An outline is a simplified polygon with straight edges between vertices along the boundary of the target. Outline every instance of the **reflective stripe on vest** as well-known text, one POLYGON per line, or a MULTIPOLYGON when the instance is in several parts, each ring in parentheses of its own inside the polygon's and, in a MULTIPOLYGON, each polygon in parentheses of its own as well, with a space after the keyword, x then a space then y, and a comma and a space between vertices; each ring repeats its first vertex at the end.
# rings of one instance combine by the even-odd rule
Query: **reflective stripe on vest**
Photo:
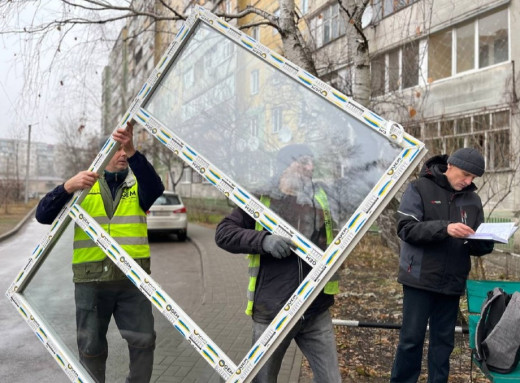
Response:
MULTIPOLYGON (((261 254, 248 254, 249 263, 249 267, 248 271, 249 275, 249 280, 247 294, 247 306, 245 312, 248 315, 252 315, 253 311, 254 299, 257 278, 259 273, 261 254)), ((333 241, 332 221, 330 209, 327 197, 323 189, 321 187, 314 197, 320 205, 324 213, 324 221, 326 232, 326 240, 328 245, 333 241)), ((327 283, 324 288, 324 293, 331 295, 339 293, 339 277, 336 272, 327 283)), ((270 207, 270 198, 266 196, 261 196, 260 200, 266 207, 270 207)), ((255 224, 255 230, 259 231, 263 230, 263 226, 257 221, 255 224)))
MULTIPOLYGON (((99 182, 96 182, 81 204, 81 205, 100 225, 132 258, 146 258, 150 257, 150 252, 147 234, 146 214, 139 205, 138 190, 137 181, 132 187, 123 190, 119 203, 112 219, 109 219, 106 213, 100 189, 99 182)), ((76 264, 90 262, 102 261, 106 256, 102 249, 96 245, 84 231, 79 226, 75 225, 74 235, 73 256, 73 263, 76 264)))

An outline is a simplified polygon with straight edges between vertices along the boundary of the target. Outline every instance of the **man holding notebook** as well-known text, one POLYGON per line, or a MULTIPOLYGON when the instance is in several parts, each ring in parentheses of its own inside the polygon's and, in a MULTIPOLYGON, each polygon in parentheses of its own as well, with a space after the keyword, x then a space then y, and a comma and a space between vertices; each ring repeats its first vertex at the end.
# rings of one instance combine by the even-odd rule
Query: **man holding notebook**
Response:
POLYGON ((398 212, 399 216, 397 232, 401 240, 401 247, 398 280, 403 286, 403 322, 391 377, 392 383, 416 383, 420 375, 423 345, 427 326, 429 323, 428 382, 433 383, 447 382, 449 374, 449 358, 454 346, 454 331, 456 323, 460 296, 464 294, 466 281, 471 267, 470 255, 480 256, 493 251, 493 241, 468 239, 483 221, 484 217, 481 201, 472 180, 483 175, 486 163, 478 150, 469 147, 455 151, 451 156, 440 155, 430 158, 423 167, 418 178, 409 184, 402 198, 398 212))

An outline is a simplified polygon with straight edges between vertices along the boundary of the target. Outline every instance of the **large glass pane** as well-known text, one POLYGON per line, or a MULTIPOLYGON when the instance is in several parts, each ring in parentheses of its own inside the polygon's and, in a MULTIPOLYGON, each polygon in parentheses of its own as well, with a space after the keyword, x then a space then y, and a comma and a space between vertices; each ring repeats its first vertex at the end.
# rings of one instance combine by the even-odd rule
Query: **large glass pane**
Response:
POLYGON ((466 117, 458 120, 456 120, 456 132, 457 134, 468 133, 471 131, 471 117, 466 117))
POLYGON ((431 82, 451 76, 452 54, 452 30, 441 32, 430 36, 428 50, 428 76, 429 82, 431 82))
POLYGON ((441 131, 441 135, 442 137, 455 134, 454 133, 454 120, 448 120, 444 121, 441 121, 441 127, 440 125, 441 131))
POLYGON ((479 67, 482 68, 502 62, 507 61, 509 57, 508 52, 508 26, 507 9, 503 10, 478 20, 479 26, 479 67))
POLYGON ((456 29, 457 47, 457 73, 463 72, 474 68, 475 52, 475 27, 473 22, 464 26, 460 27, 456 29))
POLYGON ((253 55, 244 48, 236 46, 231 57, 221 63, 213 78, 194 78, 194 86, 181 92, 177 91, 182 74, 198 63, 201 56, 211 49, 215 57, 219 57, 219 51, 228 39, 203 23, 199 23, 195 32, 152 96, 146 103, 145 109, 242 187, 254 195, 268 195, 274 200, 280 193, 279 177, 292 160, 282 148, 295 144, 309 153, 311 160, 312 184, 309 180, 295 179, 293 187, 297 192, 297 198, 303 201, 308 200, 312 185, 320 185, 329 195, 333 216, 337 224, 343 225, 402 149, 351 116, 322 98, 305 86, 253 55), (260 70, 259 93, 255 96, 249 96, 250 92, 243 80, 254 69, 260 70), (253 116, 266 121, 266 125, 259 125, 257 137, 251 137, 250 122, 253 116), (182 95, 174 99, 175 94, 182 95))
POLYGON ((419 45, 417 41, 404 45, 402 51, 402 80, 403 88, 407 88, 418 85, 419 71, 419 45))
POLYGON ((510 128, 510 112, 509 110, 506 110, 502 111, 493 113, 492 117, 493 119, 493 127, 494 129, 501 128, 510 128))
POLYGON ((399 69, 399 51, 400 50, 396 49, 388 53, 389 61, 388 69, 389 81, 389 91, 394 91, 399 89, 400 82, 399 69))
POLYGON ((385 55, 380 55, 373 58, 370 63, 371 69, 371 96, 378 96, 384 94, 385 90, 385 55))
POLYGON ((474 116, 474 120, 473 129, 475 131, 483 131, 488 130, 491 128, 490 119, 490 114, 484 114, 482 115, 478 115, 474 116))
POLYGON ((496 132, 489 132, 489 138, 487 142, 488 150, 489 155, 488 156, 489 160, 488 167, 494 170, 507 169, 510 167, 511 156, 510 147, 510 130, 504 130, 496 132))

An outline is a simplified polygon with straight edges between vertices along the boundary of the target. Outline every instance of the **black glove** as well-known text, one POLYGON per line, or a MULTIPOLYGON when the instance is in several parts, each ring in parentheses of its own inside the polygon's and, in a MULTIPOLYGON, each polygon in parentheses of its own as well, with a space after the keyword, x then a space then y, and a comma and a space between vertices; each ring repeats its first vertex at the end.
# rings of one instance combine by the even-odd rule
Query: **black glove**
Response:
POLYGON ((275 258, 280 259, 287 257, 291 254, 291 249, 292 241, 289 239, 281 236, 275 235, 266 235, 262 243, 262 247, 264 251, 270 254, 275 258))

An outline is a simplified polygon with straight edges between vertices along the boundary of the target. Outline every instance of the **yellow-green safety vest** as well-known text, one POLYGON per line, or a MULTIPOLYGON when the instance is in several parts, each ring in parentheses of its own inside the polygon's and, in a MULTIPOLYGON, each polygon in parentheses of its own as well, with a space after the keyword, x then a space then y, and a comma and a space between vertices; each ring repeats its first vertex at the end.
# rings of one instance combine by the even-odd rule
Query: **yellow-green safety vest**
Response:
MULTIPOLYGON (((146 214, 139 205, 138 188, 137 181, 130 187, 123 190, 118 206, 111 219, 107 215, 101 194, 99 182, 96 182, 81 204, 81 205, 100 225, 129 255, 136 259, 150 257, 150 251, 147 234, 146 214)), ((73 251, 73 264, 101 261, 106 258, 106 255, 79 226, 75 225, 73 251)))
MULTIPOLYGON (((249 280, 247 294, 247 306, 245 312, 246 314, 251 316, 253 312, 254 297, 257 279, 259 273, 261 254, 248 254, 249 264, 249 280)), ((332 218, 330 208, 326 194, 321 187, 315 195, 315 199, 320 205, 324 214, 324 221, 326 232, 326 239, 327 245, 331 244, 334 237, 333 238, 332 218)), ((339 293, 339 277, 336 272, 327 283, 324 288, 324 293, 332 295, 339 293)), ((270 198, 265 196, 261 196, 260 200, 266 207, 270 207, 270 198)), ((263 230, 263 226, 257 221, 255 225, 255 230, 259 231, 263 230)))

